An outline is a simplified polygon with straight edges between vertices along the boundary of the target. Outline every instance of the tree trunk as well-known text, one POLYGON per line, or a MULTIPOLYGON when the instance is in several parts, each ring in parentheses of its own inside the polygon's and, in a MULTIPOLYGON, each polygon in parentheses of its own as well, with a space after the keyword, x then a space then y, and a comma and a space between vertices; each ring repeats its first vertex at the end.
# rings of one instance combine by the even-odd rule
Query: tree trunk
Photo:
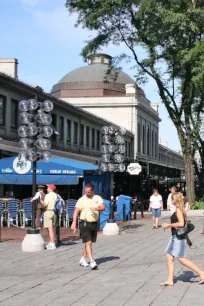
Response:
POLYGON ((187 197, 188 199, 190 204, 196 203, 195 202, 196 199, 195 194, 195 181, 194 168, 193 164, 194 160, 193 156, 189 153, 184 153, 184 157, 185 175, 186 179, 187 193, 187 197))

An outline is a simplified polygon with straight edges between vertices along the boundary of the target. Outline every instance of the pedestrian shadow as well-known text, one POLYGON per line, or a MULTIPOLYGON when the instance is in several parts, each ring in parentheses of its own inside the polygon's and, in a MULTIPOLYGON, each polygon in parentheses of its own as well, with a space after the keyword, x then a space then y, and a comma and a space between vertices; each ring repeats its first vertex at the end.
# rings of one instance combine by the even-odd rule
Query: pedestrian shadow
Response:
POLYGON ((96 260, 98 265, 103 264, 101 263, 105 263, 111 261, 118 260, 121 258, 117 256, 106 256, 108 257, 99 258, 96 260))
POLYGON ((119 230, 122 231, 133 230, 143 226, 145 224, 127 224, 129 225, 125 225, 119 230))
POLYGON ((182 273, 177 276, 174 280, 175 283, 179 281, 186 282, 194 283, 195 282, 199 282, 194 280, 194 279, 198 277, 191 271, 183 271, 182 273))

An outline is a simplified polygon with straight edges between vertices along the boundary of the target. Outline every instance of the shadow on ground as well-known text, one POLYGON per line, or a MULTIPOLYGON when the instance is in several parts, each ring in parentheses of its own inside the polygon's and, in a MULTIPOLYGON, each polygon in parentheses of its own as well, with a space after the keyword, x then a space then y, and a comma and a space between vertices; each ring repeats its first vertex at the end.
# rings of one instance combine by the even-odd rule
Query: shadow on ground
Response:
POLYGON ((179 281, 184 282, 188 282, 192 283, 197 282, 199 282, 194 280, 197 276, 191 271, 183 271, 182 273, 177 276, 174 280, 175 283, 179 281))
POLYGON ((144 225, 145 224, 130 224, 123 226, 120 230, 121 232, 126 231, 133 231, 138 228, 144 225))
POLYGON ((121 258, 117 256, 106 256, 108 257, 99 258, 96 260, 98 265, 102 264, 103 263, 111 261, 118 260, 121 258))

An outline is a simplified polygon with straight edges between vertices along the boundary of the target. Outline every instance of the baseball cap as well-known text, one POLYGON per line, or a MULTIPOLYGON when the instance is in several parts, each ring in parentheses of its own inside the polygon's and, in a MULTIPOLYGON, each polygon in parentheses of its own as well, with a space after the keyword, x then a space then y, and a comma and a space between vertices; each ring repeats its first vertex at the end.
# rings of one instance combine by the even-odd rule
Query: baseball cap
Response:
POLYGON ((38 185, 37 188, 45 188, 45 186, 43 185, 38 185))
POLYGON ((53 191, 56 190, 56 186, 53 184, 47 184, 46 186, 52 189, 53 191))

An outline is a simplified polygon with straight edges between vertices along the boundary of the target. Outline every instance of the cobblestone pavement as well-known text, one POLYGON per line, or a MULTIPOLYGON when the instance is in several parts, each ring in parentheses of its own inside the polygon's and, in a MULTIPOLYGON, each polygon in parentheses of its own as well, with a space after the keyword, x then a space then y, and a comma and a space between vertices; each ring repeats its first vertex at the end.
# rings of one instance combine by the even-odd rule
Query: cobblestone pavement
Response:
MULTIPOLYGON (((204 295, 204 286, 198 284, 199 278, 186 268, 176 263, 175 283, 173 287, 160 288, 159 283, 166 280, 167 274, 164 251, 171 231, 151 230, 151 220, 146 219, 131 221, 131 222, 122 229, 120 236, 106 237, 100 234, 97 242, 94 246, 95 259, 99 265, 98 270, 92 271, 88 268, 81 268, 78 263, 83 246, 80 241, 73 241, 63 245, 52 251, 45 251, 38 253, 22 253, 20 243, 10 243, 4 242, 0 244, 0 306, 20 305, 55 306, 61 305, 72 306, 140 306, 151 305, 156 306, 169 305, 173 306, 177 305, 184 306, 192 305, 196 306, 203 305, 204 295)), ((191 218, 196 228, 190 235, 197 249, 188 249, 188 257, 204 268, 204 235, 201 235, 204 218, 191 218)))

